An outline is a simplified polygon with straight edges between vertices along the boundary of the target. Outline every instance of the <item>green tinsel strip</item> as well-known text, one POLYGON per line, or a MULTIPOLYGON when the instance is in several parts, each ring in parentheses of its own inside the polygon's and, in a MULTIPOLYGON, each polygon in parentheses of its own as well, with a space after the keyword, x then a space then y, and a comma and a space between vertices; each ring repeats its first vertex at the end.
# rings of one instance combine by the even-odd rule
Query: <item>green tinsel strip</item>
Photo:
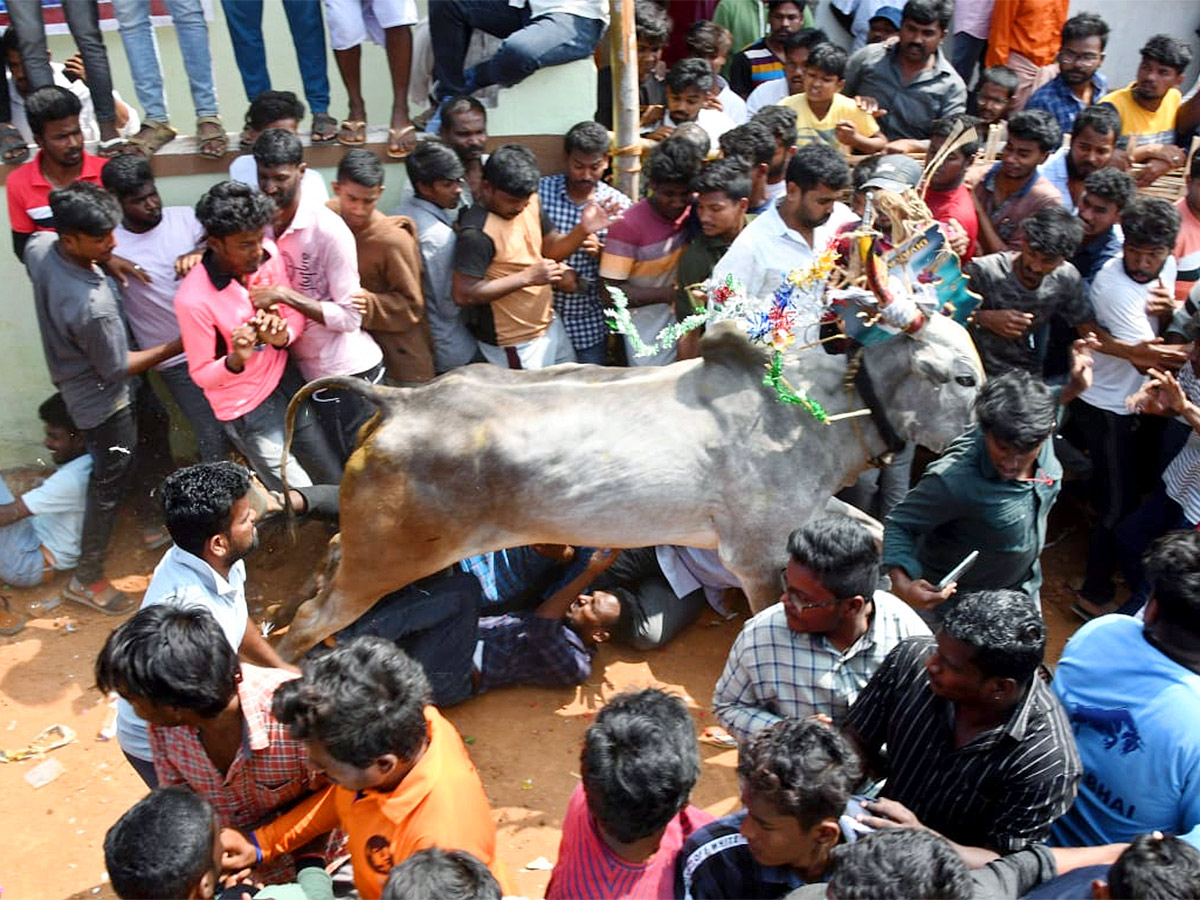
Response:
POLYGON ((782 352, 776 350, 767 366, 767 373, 764 377, 762 384, 774 388, 779 402, 801 406, 820 423, 828 423, 828 415, 820 403, 807 396, 806 392, 802 390, 798 392, 790 386, 782 376, 782 352))

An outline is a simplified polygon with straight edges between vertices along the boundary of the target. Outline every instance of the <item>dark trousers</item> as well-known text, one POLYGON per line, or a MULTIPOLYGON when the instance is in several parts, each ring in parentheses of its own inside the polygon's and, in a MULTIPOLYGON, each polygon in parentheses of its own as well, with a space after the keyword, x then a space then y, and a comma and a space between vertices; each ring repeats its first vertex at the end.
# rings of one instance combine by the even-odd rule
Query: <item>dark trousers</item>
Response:
MULTIPOLYGON (((321 3, 316 0, 282 0, 297 57, 304 93, 313 114, 329 112, 330 88, 326 65, 326 45, 321 3)), ((271 89, 262 25, 263 0, 221 0, 236 60, 248 100, 253 101, 260 93, 271 89)), ((278 48, 278 36, 275 41, 278 48)))
POLYGON ((657 649, 666 644, 699 616, 706 604, 703 588, 698 589, 681 598, 677 597, 658 564, 655 547, 622 550, 616 561, 589 586, 588 590, 604 590, 614 594, 630 611, 630 631, 619 638, 638 650, 657 649))
POLYGON ((1197 524, 1188 521, 1181 506, 1169 497, 1164 486, 1160 484, 1156 491, 1139 507, 1119 524, 1116 531, 1118 542, 1119 564, 1131 592, 1130 597, 1119 611, 1132 615, 1145 604, 1151 594, 1151 586, 1144 576, 1143 555, 1157 538, 1173 530, 1195 528, 1197 524))
POLYGON ((134 406, 130 405, 119 410, 98 426, 83 432, 87 449, 93 461, 93 468, 88 487, 81 541, 81 551, 75 577, 86 586, 102 580, 105 556, 113 534, 118 503, 126 491, 135 468, 138 438, 134 406))
MULTIPOLYGON (((348 390, 324 389, 313 392, 309 400, 316 417, 322 427, 331 446, 343 465, 356 447, 358 431, 376 411, 375 405, 365 397, 348 390)), ((385 369, 381 363, 371 369, 353 376, 373 384, 383 384, 385 369)))

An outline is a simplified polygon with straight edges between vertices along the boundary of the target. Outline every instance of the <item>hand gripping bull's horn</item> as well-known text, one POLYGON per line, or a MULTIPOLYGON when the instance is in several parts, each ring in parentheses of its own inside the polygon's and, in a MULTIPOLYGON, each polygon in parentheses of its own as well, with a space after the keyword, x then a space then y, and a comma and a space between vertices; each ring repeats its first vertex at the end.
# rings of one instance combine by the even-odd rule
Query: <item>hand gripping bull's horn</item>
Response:
POLYGON ((892 276, 874 235, 867 234, 860 237, 860 250, 867 286, 876 299, 876 311, 880 322, 894 329, 908 333, 915 333, 923 327, 927 320, 925 314, 917 305, 913 297, 905 290, 902 281, 892 276))

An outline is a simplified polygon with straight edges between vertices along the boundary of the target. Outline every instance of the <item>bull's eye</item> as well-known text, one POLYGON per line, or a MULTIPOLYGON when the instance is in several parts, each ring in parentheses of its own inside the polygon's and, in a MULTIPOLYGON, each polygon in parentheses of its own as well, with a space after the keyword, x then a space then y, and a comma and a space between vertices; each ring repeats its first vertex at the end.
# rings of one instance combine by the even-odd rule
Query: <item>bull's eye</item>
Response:
POLYGON ((954 378, 957 384, 963 387, 975 387, 977 382, 975 376, 971 375, 959 375, 954 378))

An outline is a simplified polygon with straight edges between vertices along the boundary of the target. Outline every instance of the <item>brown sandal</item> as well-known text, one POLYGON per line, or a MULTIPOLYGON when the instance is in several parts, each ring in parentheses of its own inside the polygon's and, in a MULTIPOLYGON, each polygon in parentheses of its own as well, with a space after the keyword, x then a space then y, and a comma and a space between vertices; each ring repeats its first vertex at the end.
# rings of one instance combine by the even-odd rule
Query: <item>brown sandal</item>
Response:
POLYGON ((339 124, 336 118, 327 113, 315 113, 312 118, 312 126, 310 139, 313 144, 329 143, 338 139, 339 124))
POLYGON ((337 141, 344 146, 360 146, 366 143, 367 122, 363 120, 343 120, 338 127, 337 141))
POLYGON ((386 153, 389 158, 396 159, 405 159, 416 146, 416 126, 411 123, 403 128, 389 128, 386 153))
POLYGON ((127 140, 127 147, 126 152, 139 154, 147 158, 151 156, 177 136, 177 131, 167 123, 147 121, 143 123, 137 134, 127 140))
POLYGON ((228 139, 222 123, 218 116, 202 116, 197 119, 195 136, 197 143, 197 152, 202 156, 213 159, 220 159, 228 152, 228 139))

